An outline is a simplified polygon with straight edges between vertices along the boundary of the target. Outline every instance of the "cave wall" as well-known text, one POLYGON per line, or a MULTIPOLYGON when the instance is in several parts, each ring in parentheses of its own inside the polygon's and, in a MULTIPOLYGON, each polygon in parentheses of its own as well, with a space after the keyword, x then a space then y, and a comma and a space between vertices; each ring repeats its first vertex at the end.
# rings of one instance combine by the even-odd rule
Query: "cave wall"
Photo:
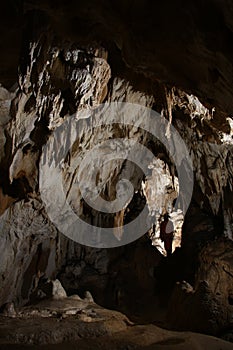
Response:
MULTIPOLYGON (((53 278, 59 274, 68 291, 83 290, 89 287, 100 302, 104 303, 104 296, 109 295, 106 288, 112 288, 114 297, 107 304, 124 304, 124 287, 127 276, 115 278, 115 274, 131 268, 137 272, 131 282, 131 290, 136 286, 154 286, 152 267, 160 261, 161 256, 149 248, 149 242, 109 251, 83 247, 65 238, 50 221, 42 203, 38 185, 40 160, 43 146, 57 128, 77 110, 104 102, 121 101, 137 103, 154 109, 172 121, 189 148, 193 160, 195 175, 195 186, 191 205, 185 221, 183 232, 183 244, 191 252, 195 243, 218 236, 232 234, 232 133, 230 124, 227 118, 232 109, 230 84, 231 56, 229 41, 231 37, 230 11, 226 13, 224 5, 220 11, 218 1, 204 4, 188 2, 182 6, 178 17, 173 16, 173 6, 177 7, 180 3, 175 3, 166 10, 165 3, 158 8, 153 3, 125 2, 114 6, 103 2, 93 2, 86 7, 83 2, 66 5, 60 2, 56 8, 52 2, 26 3, 23 14, 25 22, 19 65, 18 85, 8 90, 1 88, 1 103, 0 194, 1 202, 0 213, 1 241, 0 304, 13 300, 19 303, 27 303, 41 276, 53 278), (218 40, 213 44, 216 32, 212 24, 217 19, 224 42, 218 40), (130 263, 124 259, 142 246, 142 250, 135 254, 130 263), (197 94, 209 109, 205 107, 188 91, 197 94), (174 40, 175 33, 174 28, 183 35, 174 40), (142 265, 138 262, 140 254, 144 257, 142 265), (146 258, 145 245, 150 252, 146 258), (152 19, 150 14, 153 10, 156 15, 152 19), (166 22, 166 30, 161 30, 166 22), (194 26, 196 35, 192 36, 194 26)), ((99 135, 85 133, 82 142, 85 150, 92 146, 99 135)), ((131 137, 136 140, 141 139, 148 146, 148 135, 139 133, 132 128, 131 137)), ((133 168, 134 183, 141 184, 142 174, 133 168)), ((70 155, 71 163, 75 164, 80 153, 74 148, 70 155)), ((119 130, 105 128, 105 138, 118 134, 119 130)), ((114 182, 121 169, 116 167, 114 176, 106 176, 105 181, 114 182)), ((162 149, 152 140, 154 153, 158 154, 162 149)), ((69 187, 68 169, 64 174, 65 186, 69 187)), ((94 214, 99 221, 106 224, 106 217, 94 214)), ((86 208, 87 220, 91 220, 92 213, 86 208)), ((2 82, 6 87, 10 86, 2 74, 2 82)), ((114 223, 114 215, 109 221, 114 223)))

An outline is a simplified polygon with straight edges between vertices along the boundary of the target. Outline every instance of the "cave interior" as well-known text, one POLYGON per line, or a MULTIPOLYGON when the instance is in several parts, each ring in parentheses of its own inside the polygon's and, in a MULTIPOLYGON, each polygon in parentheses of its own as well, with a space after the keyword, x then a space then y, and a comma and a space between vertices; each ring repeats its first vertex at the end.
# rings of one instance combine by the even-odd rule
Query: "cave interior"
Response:
POLYGON ((42 348, 101 349, 231 349, 233 340, 233 89, 233 6, 230 0, 187 0, 161 1, 143 0, 95 1, 12 0, 1 5, 0 110, 0 349, 42 348), (165 241, 161 240, 160 227, 167 212, 174 230, 171 254, 168 254, 165 241), (74 215, 82 220, 71 225, 74 215), (122 195, 123 206, 117 207, 122 195))

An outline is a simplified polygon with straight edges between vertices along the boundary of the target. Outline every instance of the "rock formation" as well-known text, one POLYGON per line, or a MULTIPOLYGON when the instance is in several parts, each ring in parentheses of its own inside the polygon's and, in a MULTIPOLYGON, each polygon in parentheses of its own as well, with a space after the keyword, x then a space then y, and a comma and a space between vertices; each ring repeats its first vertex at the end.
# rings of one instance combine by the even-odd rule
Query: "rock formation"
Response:
POLYGON ((144 326, 142 325, 136 325, 129 321, 126 316, 118 312, 102 308, 96 304, 81 299, 74 295, 61 301, 57 300, 40 302, 36 307, 25 307, 17 310, 17 319, 8 318, 5 316, 0 316, 1 327, 0 334, 0 345, 1 349, 24 349, 25 347, 32 347, 36 349, 46 348, 71 349, 78 346, 79 349, 87 349, 100 348, 107 349, 111 348, 116 350, 124 348, 149 349, 161 349, 167 346, 172 349, 206 349, 206 348, 227 350, 232 348, 232 344, 216 338, 194 333, 176 332, 161 329, 153 325, 144 326))
MULTIPOLYGON (((185 279, 194 286, 192 291, 180 291, 180 284, 173 293, 170 309, 174 316, 181 309, 180 323, 173 318, 169 319, 170 325, 183 329, 218 334, 231 325, 233 290, 229 281, 232 276, 231 246, 233 218, 232 199, 233 174, 232 69, 232 7, 227 0, 201 3, 189 0, 184 4, 178 0, 168 6, 167 0, 158 6, 152 1, 122 1, 114 5, 105 1, 85 3, 81 1, 61 2, 55 7, 53 1, 16 2, 14 9, 6 6, 6 13, 13 11, 14 25, 3 43, 4 51, 0 73, 0 208, 0 305, 14 302, 18 307, 47 295, 38 292, 43 281, 59 279, 68 295, 78 292, 82 297, 88 289, 96 303, 123 311, 137 320, 145 310, 150 321, 159 320, 155 313, 160 311, 161 292, 166 288, 166 304, 176 282, 185 279), (62 166, 62 181, 66 198, 73 210, 87 223, 104 227, 114 227, 115 241, 120 241, 123 233, 121 227, 136 217, 146 207, 148 220, 154 225, 166 210, 172 211, 179 191, 179 181, 174 162, 165 147, 149 133, 135 126, 109 125, 105 116, 106 125, 91 129, 88 111, 101 104, 107 105, 113 102, 133 103, 155 110, 167 119, 169 125, 174 126, 186 144, 193 163, 194 185, 191 203, 185 217, 179 212, 175 212, 177 242, 174 247, 181 245, 172 258, 175 272, 162 256, 163 248, 158 237, 158 222, 154 232, 148 230, 147 235, 128 245, 112 249, 94 248, 80 245, 63 235, 49 217, 42 199, 40 177, 56 186, 56 182, 43 169, 49 168, 51 154, 58 158, 63 148, 69 149, 62 166), (154 154, 155 160, 147 177, 134 163, 113 160, 99 172, 96 187, 106 201, 112 201, 117 197, 116 183, 122 178, 130 179, 134 189, 132 200, 115 214, 99 212, 83 201, 79 183, 92 182, 92 171, 85 171, 80 179, 76 179, 81 160, 98 142, 125 137, 142 144, 154 154), (194 313, 207 294, 211 305, 210 314, 203 313, 211 324, 200 325, 198 315, 194 322, 185 318, 187 302, 194 313), (75 115, 82 116, 79 138, 70 145, 75 130, 61 127, 75 115), (12 38, 21 40, 20 52, 17 44, 12 50, 14 58, 8 60, 9 48, 7 42, 12 38), (53 147, 45 152, 44 146, 50 142, 53 147), (164 282, 163 273, 173 274, 164 282), (172 301, 177 295, 180 301, 179 305, 172 301), (52 136, 60 129, 59 139, 52 136), (174 17, 174 12, 178 7, 179 15, 174 17), (159 246, 160 253, 151 243, 159 246), (19 24, 24 20, 24 28, 19 24), (215 317, 211 311, 217 310, 215 317)), ((54 193, 52 189, 46 196, 53 198, 54 193)), ((170 138, 168 127, 166 137, 170 138)))

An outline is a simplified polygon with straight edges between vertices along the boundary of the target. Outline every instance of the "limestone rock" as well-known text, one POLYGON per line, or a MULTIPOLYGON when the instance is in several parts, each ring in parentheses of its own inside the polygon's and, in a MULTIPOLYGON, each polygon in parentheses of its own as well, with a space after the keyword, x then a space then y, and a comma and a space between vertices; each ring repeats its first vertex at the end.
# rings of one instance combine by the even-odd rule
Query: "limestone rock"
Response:
POLYGON ((94 300, 90 292, 88 291, 86 291, 84 297, 85 297, 85 301, 86 300, 89 302, 94 302, 94 300))
POLYGON ((191 293, 177 285, 171 298, 167 316, 169 324, 172 328, 179 330, 189 330, 191 329, 197 332, 211 334, 217 334, 226 327, 229 322, 227 312, 215 297, 214 293, 211 292, 206 281, 202 281, 196 291, 191 293))
POLYGON ((168 313, 167 315, 170 325, 176 329, 183 330, 194 330, 198 332, 203 332, 209 334, 220 334, 232 326, 232 314, 233 310, 232 303, 232 278, 233 274, 232 267, 232 241, 226 239, 222 239, 210 243, 202 249, 199 255, 199 267, 194 288, 186 283, 178 283, 175 288, 169 303, 168 313))
POLYGON ((55 299, 62 299, 67 297, 66 291, 64 289, 60 281, 58 280, 56 280, 51 282, 52 284, 52 297, 55 299))
POLYGON ((12 302, 11 302, 4 304, 1 308, 1 314, 5 316, 13 318, 16 317, 17 314, 15 310, 14 303, 12 302))
MULTIPOLYGON (((12 89, 0 88, 0 305, 15 299, 20 305, 28 303, 40 289, 39 298, 50 295, 38 286, 42 276, 51 281, 59 278, 69 294, 91 290, 94 299, 109 306, 127 309, 134 313, 145 308, 141 303, 142 294, 152 301, 158 301, 154 296, 155 282, 152 271, 162 258, 150 241, 145 244, 140 240, 129 246, 110 251, 81 246, 63 236, 49 218, 41 198, 39 178, 43 174, 45 181, 57 183, 38 167, 41 160, 49 168, 49 151, 57 158, 63 147, 68 147, 69 151, 62 165, 62 184, 66 198, 72 208, 84 221, 108 227, 117 224, 116 235, 120 242, 122 232, 118 228, 123 223, 133 220, 148 202, 159 218, 168 205, 172 207, 178 191, 174 164, 165 149, 147 133, 132 126, 124 129, 117 125, 107 126, 108 116, 104 116, 105 127, 94 130, 87 128, 91 121, 87 112, 100 103, 123 102, 135 103, 154 109, 165 116, 177 129, 187 145, 193 161, 195 182, 193 197, 182 231, 182 245, 191 255, 195 255, 197 246, 224 234, 232 239, 233 212, 232 207, 233 170, 232 151, 232 119, 226 112, 232 113, 232 64, 231 49, 232 23, 232 8, 227 0, 201 3, 188 0, 177 9, 176 2, 165 3, 149 2, 147 7, 139 0, 132 7, 128 0, 115 4, 94 2, 90 5, 91 11, 87 11, 86 4, 60 2, 55 8, 51 1, 25 2, 26 6, 24 13, 25 26, 20 63, 17 88, 12 89), (157 158, 151 177, 145 178, 140 169, 134 165, 113 160, 102 171, 96 182, 96 190, 101 193, 110 201, 115 199, 117 182, 122 175, 127 175, 133 184, 135 193, 132 200, 120 214, 107 216, 103 212, 98 213, 82 201, 77 174, 81 160, 99 141, 127 137, 152 150, 157 158), (71 137, 77 130, 64 130, 58 139, 53 138, 53 132, 61 128, 72 115, 78 116, 78 110, 83 112, 81 135, 74 145, 70 144, 71 137), (162 193, 156 197, 157 188, 153 186, 154 179, 159 179, 163 172, 165 181, 161 181, 162 193), (38 20, 38 32, 31 29, 31 14, 38 20), (52 139, 54 148, 43 153, 44 145, 52 139), (153 195, 145 197, 142 186, 145 181, 145 192, 153 195), (125 15, 130 11, 131 20, 125 15)), ((215 256, 214 249, 208 248, 203 257, 203 264, 209 269, 201 268, 193 291, 189 285, 177 290, 181 311, 185 312, 182 299, 189 300, 194 313, 200 303, 204 321, 208 318, 206 325, 188 321, 189 327, 213 333, 226 324, 232 301, 232 269, 231 252, 222 260, 215 256), (221 325, 216 324, 219 316, 221 325)), ((65 292, 58 282, 54 282, 52 294, 65 298, 65 292)), ((14 30, 5 30, 5 21, 0 21, 1 33, 9 38, 14 30)), ((2 49, 0 72, 9 63, 2 49)), ((83 182, 91 180, 92 172, 88 170, 82 177, 83 182)), ((223 246, 221 242, 216 242, 216 251, 223 246)), ((51 189, 47 194, 52 199, 54 194, 51 189)), ((6 40, 11 43, 16 41, 17 46, 20 40, 6 40)))
POLYGON ((115 311, 102 308, 95 304, 67 298, 65 298, 61 301, 57 300, 42 301, 35 306, 27 306, 19 310, 19 316, 14 319, 0 316, 0 322, 4 324, 0 327, 0 345, 1 349, 22 349, 32 345, 35 349, 46 348, 54 348, 54 346, 59 349, 72 349, 77 347, 81 350, 100 348, 106 350, 111 349, 115 350, 126 349, 156 349, 163 348, 199 350, 205 349, 222 350, 228 350, 232 349, 232 344, 222 340, 204 335, 192 333, 176 332, 162 329, 151 324, 143 325, 136 325, 129 321, 125 315, 115 311))

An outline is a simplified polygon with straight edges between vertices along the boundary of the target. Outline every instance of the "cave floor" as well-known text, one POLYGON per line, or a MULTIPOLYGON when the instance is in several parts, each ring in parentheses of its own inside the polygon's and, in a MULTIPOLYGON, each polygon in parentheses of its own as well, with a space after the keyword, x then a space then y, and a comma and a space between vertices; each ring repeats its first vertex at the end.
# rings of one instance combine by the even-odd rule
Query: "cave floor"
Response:
POLYGON ((163 329, 151 324, 143 325, 135 324, 129 320, 126 316, 119 312, 103 308, 99 306, 92 301, 87 299, 82 299, 77 296, 73 296, 57 300, 52 299, 42 301, 35 305, 27 306, 17 310, 16 315, 10 316, 12 317, 0 315, 0 349, 56 349, 77 349, 81 350, 94 349, 109 350, 152 349, 220 349, 224 350, 233 349, 233 344, 217 338, 192 332, 176 332, 163 329))

